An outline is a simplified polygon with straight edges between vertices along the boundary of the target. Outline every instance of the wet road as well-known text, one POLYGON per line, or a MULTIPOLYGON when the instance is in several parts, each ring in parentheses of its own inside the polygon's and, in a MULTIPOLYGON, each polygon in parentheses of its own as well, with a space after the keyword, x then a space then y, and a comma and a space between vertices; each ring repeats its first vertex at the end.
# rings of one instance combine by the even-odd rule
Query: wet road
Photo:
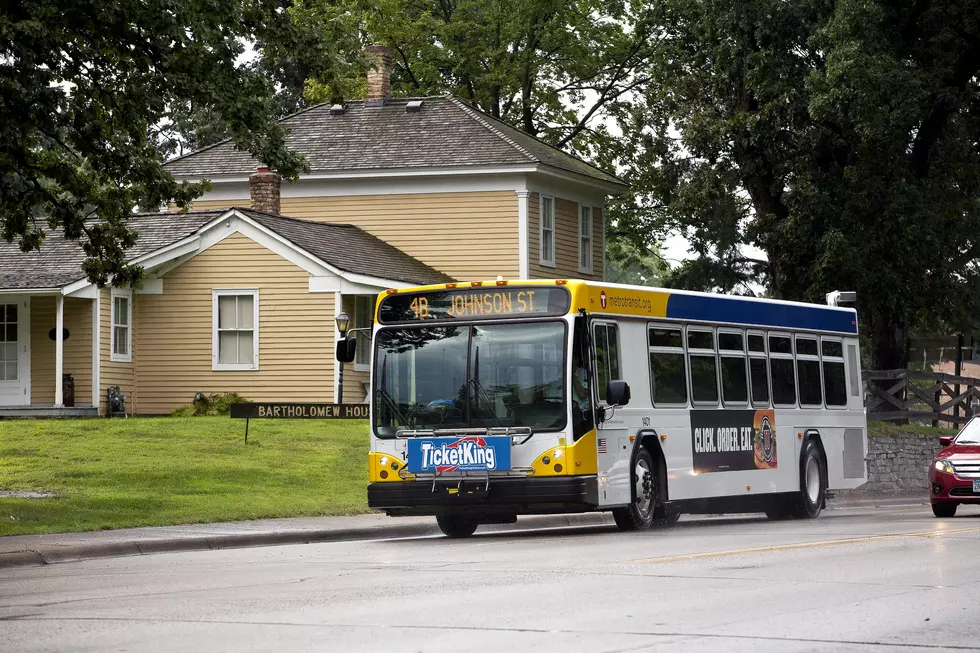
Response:
POLYGON ((0 570, 0 651, 244 651, 267 650, 354 651, 636 651, 659 650, 709 651, 980 650, 980 510, 962 508, 959 517, 942 521, 923 508, 827 511, 816 521, 771 522, 757 517, 686 519, 670 529, 630 534, 599 527, 479 534, 469 540, 420 538, 155 555, 0 570))

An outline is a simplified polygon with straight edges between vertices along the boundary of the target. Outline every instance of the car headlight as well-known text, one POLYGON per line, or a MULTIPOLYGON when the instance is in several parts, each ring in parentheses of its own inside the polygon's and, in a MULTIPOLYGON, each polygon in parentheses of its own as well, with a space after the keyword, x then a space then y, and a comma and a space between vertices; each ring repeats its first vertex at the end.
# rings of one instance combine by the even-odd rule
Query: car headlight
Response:
POLYGON ((946 460, 936 460, 934 464, 935 469, 940 472, 949 474, 953 474, 954 472, 952 465, 946 460))

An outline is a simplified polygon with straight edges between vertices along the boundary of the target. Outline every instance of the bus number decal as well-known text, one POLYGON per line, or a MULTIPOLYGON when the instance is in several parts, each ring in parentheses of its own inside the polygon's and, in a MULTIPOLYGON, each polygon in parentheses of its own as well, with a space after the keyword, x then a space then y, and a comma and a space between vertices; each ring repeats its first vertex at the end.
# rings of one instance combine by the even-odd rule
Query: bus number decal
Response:
POLYGON ((711 472, 740 471, 762 469, 776 469, 778 464, 777 453, 776 424, 773 410, 724 410, 695 410, 691 412, 693 467, 698 473, 711 472))

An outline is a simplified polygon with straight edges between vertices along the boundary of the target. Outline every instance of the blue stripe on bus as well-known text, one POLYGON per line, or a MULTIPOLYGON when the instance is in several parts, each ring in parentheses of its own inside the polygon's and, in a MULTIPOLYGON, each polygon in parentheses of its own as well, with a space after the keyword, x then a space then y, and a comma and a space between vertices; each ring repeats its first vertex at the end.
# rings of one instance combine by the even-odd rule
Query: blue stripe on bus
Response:
POLYGON ((817 307, 789 305, 746 300, 728 297, 708 297, 692 295, 670 294, 665 315, 669 318, 793 329, 805 329, 845 333, 857 333, 856 317, 854 313, 817 307))

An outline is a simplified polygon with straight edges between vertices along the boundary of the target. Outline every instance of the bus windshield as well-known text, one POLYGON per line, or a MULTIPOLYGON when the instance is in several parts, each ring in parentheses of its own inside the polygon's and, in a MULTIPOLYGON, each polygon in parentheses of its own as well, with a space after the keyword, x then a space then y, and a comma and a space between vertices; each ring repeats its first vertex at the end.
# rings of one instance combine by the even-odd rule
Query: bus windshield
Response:
POLYGON ((399 430, 504 427, 529 427, 534 431, 563 429, 566 423, 565 384, 565 322, 551 322, 391 328, 377 332, 374 393, 374 426, 379 437, 394 437, 399 430))

